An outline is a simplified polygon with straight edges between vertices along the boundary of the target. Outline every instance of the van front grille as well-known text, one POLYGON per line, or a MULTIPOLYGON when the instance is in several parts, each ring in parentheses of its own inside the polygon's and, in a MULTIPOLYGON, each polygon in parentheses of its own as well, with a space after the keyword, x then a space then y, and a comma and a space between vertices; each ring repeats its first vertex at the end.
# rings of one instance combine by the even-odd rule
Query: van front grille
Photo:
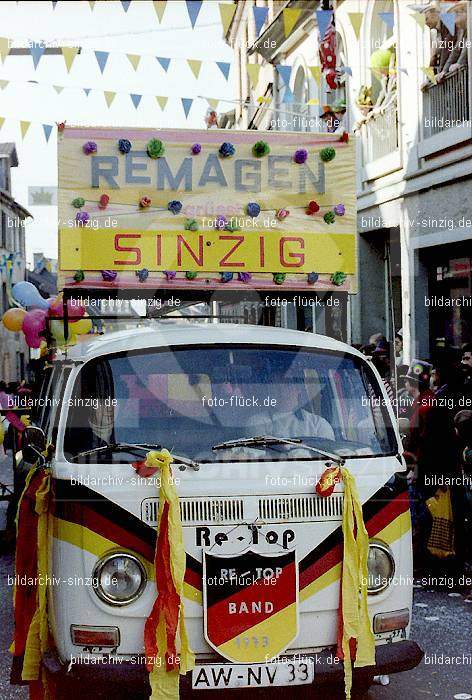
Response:
MULTIPOLYGON (((244 521, 244 506, 242 498, 222 497, 205 499, 197 498, 180 498, 180 505, 181 519, 183 525, 219 524, 224 525, 238 524, 244 521)), ((159 498, 147 498, 142 502, 141 513, 142 520, 150 525, 157 525, 157 519, 159 503, 159 498)))
POLYGON ((338 520, 342 519, 343 505, 343 494, 335 494, 325 498, 315 495, 311 496, 281 496, 277 497, 273 496, 259 498, 259 519, 265 522, 290 522, 323 521, 338 520))

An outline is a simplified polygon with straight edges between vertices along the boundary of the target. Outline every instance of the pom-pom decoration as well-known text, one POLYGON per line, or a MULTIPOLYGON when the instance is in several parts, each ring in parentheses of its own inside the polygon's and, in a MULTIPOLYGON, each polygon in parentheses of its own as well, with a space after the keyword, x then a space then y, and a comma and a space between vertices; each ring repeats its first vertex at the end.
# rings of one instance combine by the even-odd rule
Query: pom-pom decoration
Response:
POLYGON ((192 280, 197 278, 198 273, 194 271, 187 271, 185 274, 186 279, 188 280, 192 280))
POLYGON ((109 203, 110 197, 106 194, 102 194, 99 200, 98 207, 102 210, 106 209, 109 203))
POLYGON ((346 131, 344 131, 342 135, 339 137, 339 141, 343 143, 348 143, 349 141, 349 133, 346 131))
POLYGON ((176 278, 176 271, 167 270, 163 272, 165 276, 167 281, 170 281, 176 278))
POLYGON ((260 140, 254 144, 252 149, 252 153, 254 157, 262 157, 270 153, 270 148, 266 141, 260 140))
POLYGON ((73 207, 79 209, 85 205, 85 199, 81 197, 76 197, 78 198, 73 199, 71 203, 73 207))
POLYGON ((142 196, 139 202, 139 206, 141 209, 145 209, 150 207, 152 202, 150 198, 146 196, 142 196))
POLYGON ((273 280, 275 284, 280 285, 285 281, 286 277, 286 273, 282 273, 278 272, 279 273, 273 273, 273 280))
POLYGON ((340 203, 340 204, 335 205, 333 209, 334 213, 339 216, 344 216, 345 214, 345 208, 344 204, 340 203))
POLYGON ((230 282, 233 278, 233 276, 234 276, 232 272, 222 272, 221 275, 221 281, 224 283, 230 282))
POLYGON ((149 276, 149 270, 145 268, 139 269, 141 270, 136 271, 136 275, 138 278, 140 282, 145 282, 146 280, 149 276))
POLYGON ((120 139, 118 142, 118 149, 122 154, 126 154, 130 152, 132 146, 131 142, 127 139, 120 139))
POLYGON ((76 215, 75 219, 77 223, 81 226, 85 224, 90 220, 90 216, 88 212, 84 211, 78 211, 76 215))
POLYGON ((336 219, 335 213, 332 211, 328 211, 324 214, 323 218, 326 224, 333 224, 335 221, 335 217, 336 219))
POLYGON ((336 155, 336 150, 332 147, 326 147, 322 149, 321 149, 319 153, 319 156, 322 162, 328 162, 334 159, 336 155))
POLYGON ((345 281, 347 276, 344 272, 338 271, 334 273, 333 273, 331 277, 331 281, 333 285, 337 286, 341 286, 344 282, 345 281))
POLYGON ((199 227, 198 221, 196 219, 192 218, 187 218, 185 222, 184 227, 186 230, 194 231, 198 231, 199 227))
POLYGON ((150 158, 156 159, 164 155, 165 151, 165 147, 161 140, 154 138, 149 141, 147 145, 147 153, 150 158))
POLYGON ((174 215, 178 214, 181 211, 182 207, 182 203, 178 200, 171 200, 168 204, 167 208, 174 215))
POLYGON ((117 272, 113 270, 101 270, 102 279, 105 281, 111 282, 115 280, 117 277, 117 272))
POLYGON ((234 145, 228 142, 225 142, 220 145, 219 152, 220 156, 225 158, 233 156, 235 152, 235 148, 234 145))
POLYGON ((84 281, 85 277, 85 274, 83 270, 82 269, 78 269, 73 276, 73 280, 78 283, 84 281))
POLYGON ((294 158, 295 163, 300 164, 302 164, 306 162, 308 157, 308 152, 304 149, 297 149, 294 154, 293 160, 294 158))
POLYGON ((88 141, 84 143, 82 148, 83 152, 87 155, 89 155, 93 154, 97 152, 97 144, 92 141, 88 141))
POLYGON ((315 272, 309 272, 307 276, 307 282, 310 284, 315 284, 319 277, 319 274, 315 272))
POLYGON ((319 211, 320 207, 318 203, 314 200, 311 200, 307 206, 306 211, 307 216, 308 215, 313 215, 317 213, 319 211))
POLYGON ((252 279, 252 274, 248 272, 238 272, 238 280, 242 282, 247 283, 252 279))
POLYGON ((196 143, 191 146, 191 152, 193 155, 197 155, 200 154, 201 150, 201 145, 198 143, 196 143))
POLYGON ((287 209, 283 208, 277 210, 275 215, 278 220, 281 221, 288 217, 290 213, 291 212, 287 209))
POLYGON ((240 230, 240 227, 232 217, 226 224, 224 227, 224 229, 230 232, 232 232, 240 230))
POLYGON ((220 230, 226 229, 225 228, 228 222, 227 221, 226 217, 222 216, 224 215, 220 215, 216 217, 215 222, 215 228, 216 228, 220 230))
POLYGON ((260 214, 261 209, 259 204, 255 202, 249 202, 246 207, 246 212, 248 216, 252 217, 256 217, 260 214))

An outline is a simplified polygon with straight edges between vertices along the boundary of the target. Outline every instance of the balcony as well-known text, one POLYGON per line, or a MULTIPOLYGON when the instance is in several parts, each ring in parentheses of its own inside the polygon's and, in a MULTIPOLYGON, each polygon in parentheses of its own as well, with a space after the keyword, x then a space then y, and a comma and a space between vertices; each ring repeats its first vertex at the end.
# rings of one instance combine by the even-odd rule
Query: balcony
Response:
POLYGON ((360 129, 362 149, 363 171, 363 181, 371 180, 380 177, 396 170, 400 167, 400 159, 398 129, 398 119, 396 101, 383 112, 377 114, 361 125, 360 129))
POLYGON ((423 106, 422 139, 419 145, 419 154, 421 158, 445 149, 472 138, 471 109, 469 102, 469 78, 468 71, 465 67, 445 76, 443 83, 428 85, 423 92, 423 106))

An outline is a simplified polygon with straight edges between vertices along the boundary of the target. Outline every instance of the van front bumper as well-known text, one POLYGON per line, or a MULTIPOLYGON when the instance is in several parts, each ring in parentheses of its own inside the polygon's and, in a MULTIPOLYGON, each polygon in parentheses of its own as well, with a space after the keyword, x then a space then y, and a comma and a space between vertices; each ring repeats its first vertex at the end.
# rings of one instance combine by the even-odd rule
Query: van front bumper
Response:
MULTIPOLYGON (((74 665, 68 671, 68 665, 64 664, 53 653, 48 653, 43 660, 44 665, 48 672, 60 681, 97 686, 105 685, 110 689, 117 685, 121 690, 127 688, 137 691, 141 689, 149 689, 148 677, 142 656, 120 661, 74 665)), ((354 680, 362 680, 375 675, 391 674, 414 669, 421 661, 424 653, 415 642, 408 640, 384 644, 376 647, 376 666, 354 669, 354 680)), ((315 665, 315 677, 312 687, 342 683, 344 678, 343 663, 335 660, 335 649, 316 653, 296 654, 313 660, 315 665)), ((181 691, 191 689, 191 673, 181 678, 181 691)), ((224 663, 223 659, 215 656, 204 659, 206 663, 224 663)), ((291 657, 283 655, 283 659, 291 657)), ((193 691, 199 693, 206 691, 193 691)), ((205 662, 200 660, 200 664, 205 662)))

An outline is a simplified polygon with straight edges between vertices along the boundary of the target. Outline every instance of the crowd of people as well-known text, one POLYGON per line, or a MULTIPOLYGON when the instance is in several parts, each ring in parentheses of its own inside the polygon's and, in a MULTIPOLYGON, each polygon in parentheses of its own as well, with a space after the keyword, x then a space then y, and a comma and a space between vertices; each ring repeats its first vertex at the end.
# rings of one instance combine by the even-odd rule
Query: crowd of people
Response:
POLYGON ((370 357, 380 375, 397 414, 404 447, 404 456, 407 465, 414 539, 415 565, 417 572, 434 571, 438 566, 461 578, 472 560, 470 542, 472 531, 472 343, 465 344, 458 357, 444 350, 429 361, 414 359, 410 365, 403 364, 403 340, 401 330, 396 334, 394 348, 390 349, 390 345, 382 334, 373 335, 361 350, 370 357))

